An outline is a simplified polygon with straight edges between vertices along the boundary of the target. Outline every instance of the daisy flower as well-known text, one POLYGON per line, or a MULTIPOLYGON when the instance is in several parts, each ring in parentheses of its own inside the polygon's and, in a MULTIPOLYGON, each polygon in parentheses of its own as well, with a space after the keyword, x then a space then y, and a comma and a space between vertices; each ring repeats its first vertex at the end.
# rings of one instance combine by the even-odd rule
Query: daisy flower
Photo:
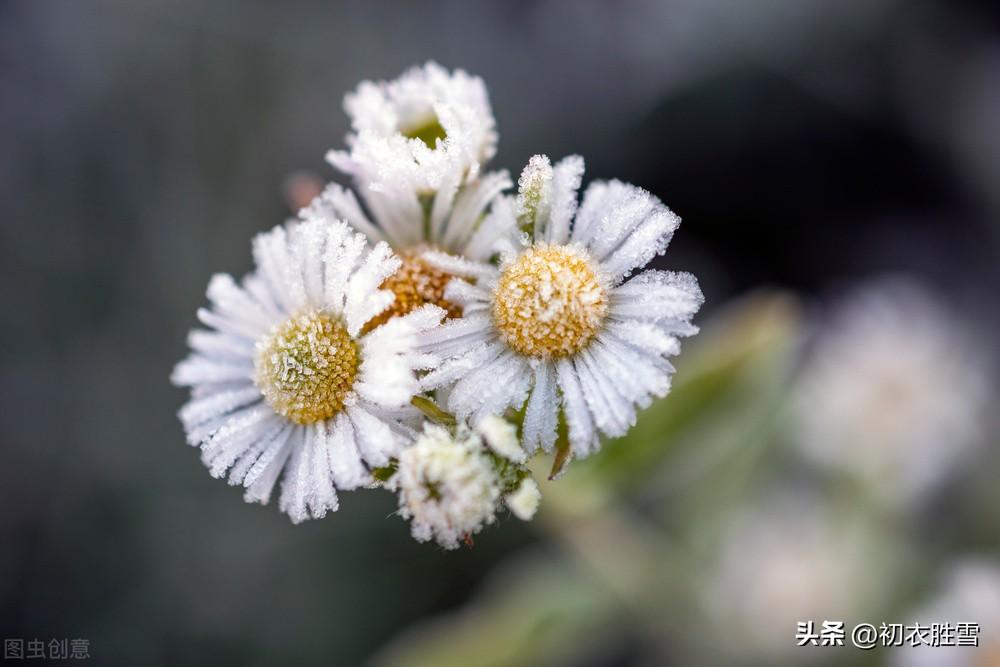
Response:
POLYGON ((449 72, 433 62, 389 82, 364 82, 344 100, 354 130, 347 138, 349 150, 331 150, 326 157, 331 164, 351 178, 362 202, 351 191, 332 183, 312 206, 345 220, 373 242, 387 241, 403 260, 402 268, 384 284, 398 297, 382 318, 403 314, 428 302, 442 306, 454 317, 461 312, 443 298, 444 285, 453 277, 425 263, 420 256, 428 247, 480 260, 490 259, 496 242, 508 235, 503 225, 514 220, 508 213, 489 214, 493 204, 510 209, 510 201, 499 201, 501 193, 512 184, 506 171, 482 173, 481 165, 495 153, 497 137, 491 108, 483 81, 460 70, 449 72))
POLYGON ((442 425, 427 423, 413 445, 400 453, 397 470, 385 485, 398 492, 400 516, 411 521, 411 533, 416 540, 423 542, 433 539, 445 549, 453 549, 486 526, 494 522, 501 500, 505 500, 513 513, 522 520, 531 520, 540 500, 537 485, 522 464, 526 461, 526 453, 517 445, 516 426, 492 415, 473 428, 462 422, 452 431, 442 425))
POLYGON ((876 497, 893 505, 906 505, 932 491, 967 459, 981 441, 984 429, 983 416, 991 396, 990 364, 969 331, 927 292, 908 280, 897 278, 879 280, 850 294, 836 310, 819 337, 799 383, 794 410, 797 433, 796 444, 809 460, 829 470, 843 472, 866 484, 876 497))
POLYGON ((450 72, 436 63, 430 61, 422 67, 413 67, 395 80, 377 82, 365 81, 345 97, 344 107, 350 118, 353 132, 346 137, 351 152, 331 151, 331 161, 340 164, 346 173, 354 174, 368 183, 382 184, 394 164, 387 167, 376 160, 379 150, 403 149, 417 168, 411 172, 422 190, 436 190, 452 176, 472 180, 479 174, 480 165, 494 156, 498 137, 494 118, 484 82, 460 69, 450 72))
POLYGON ((530 232, 523 244, 504 256, 499 266, 436 252, 425 253, 425 259, 448 273, 466 278, 449 282, 444 298, 465 308, 463 316, 421 336, 423 348, 443 358, 441 364, 421 380, 425 390, 449 387, 447 405, 456 415, 473 419, 525 406, 521 444, 528 450, 551 450, 557 438, 560 412, 565 417, 572 454, 581 459, 599 449, 599 433, 610 437, 623 436, 636 420, 636 410, 668 393, 673 366, 664 357, 679 353, 679 338, 698 332, 690 321, 704 300, 695 278, 689 274, 649 270, 627 280, 631 273, 664 251, 680 219, 650 193, 619 181, 595 182, 588 187, 577 212, 577 193, 583 173, 583 160, 575 155, 553 166, 542 155, 531 159, 520 179, 515 222, 530 232))
POLYGON ((191 400, 178 412, 190 444, 200 446, 203 460, 212 475, 245 486, 245 500, 266 504, 278 479, 283 478, 279 506, 294 522, 321 517, 338 507, 337 489, 347 490, 373 484, 371 469, 387 465, 407 443, 411 433, 399 422, 418 387, 414 369, 428 365, 429 358, 415 350, 417 334, 437 325, 445 313, 431 304, 366 333, 364 325, 392 304, 394 294, 378 286, 401 265, 385 243, 369 248, 364 237, 340 222, 313 220, 275 228, 254 238, 253 251, 256 267, 239 285, 228 275, 214 275, 206 291, 212 307, 197 312, 206 329, 193 330, 188 339, 192 353, 173 370, 172 382, 191 387, 191 400))

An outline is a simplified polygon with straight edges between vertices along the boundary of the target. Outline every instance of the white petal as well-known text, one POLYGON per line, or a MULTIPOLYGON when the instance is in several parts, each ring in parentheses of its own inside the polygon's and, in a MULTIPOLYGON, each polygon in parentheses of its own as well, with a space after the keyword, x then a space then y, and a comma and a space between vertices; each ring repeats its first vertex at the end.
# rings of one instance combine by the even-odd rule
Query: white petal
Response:
POLYGON ((225 476, 227 470, 242 456, 261 442, 269 442, 281 431, 285 423, 281 418, 273 415, 267 419, 251 428, 246 429, 223 440, 218 441, 214 438, 203 446, 202 460, 208 468, 212 477, 221 478, 225 476))
POLYGON ((288 438, 294 424, 285 420, 282 425, 281 429, 270 438, 258 440, 255 444, 242 453, 231 469, 228 480, 229 485, 239 485, 243 484, 248 472, 251 468, 267 450, 273 447, 280 447, 288 438))
POLYGON ((308 501, 313 518, 322 518, 329 511, 338 511, 339 501, 334 486, 328 451, 328 441, 327 422, 318 422, 312 426, 313 436, 311 443, 310 466, 312 495, 308 501))
POLYGON ((394 296, 391 291, 377 289, 385 280, 401 267, 401 260, 393 254, 388 245, 383 242, 375 246, 368 254, 360 267, 348 281, 344 313, 349 334, 355 338, 365 323, 373 317, 384 311, 392 302, 394 296))
POLYGON ((474 261, 487 262, 498 250, 498 242, 517 235, 517 220, 514 211, 513 198, 502 196, 494 200, 490 213, 486 216, 463 250, 462 255, 474 261))
POLYGON ((279 501, 279 509, 288 515, 293 523, 297 524, 309 518, 307 506, 307 500, 310 492, 309 485, 309 475, 311 450, 310 441, 312 437, 311 430, 301 426, 296 426, 296 430, 301 432, 301 445, 293 449, 285 469, 279 501))
POLYGON ((607 377, 588 349, 584 349, 576 356, 574 365, 583 388, 583 393, 598 428, 602 433, 610 437, 619 437, 625 434, 635 421, 635 411, 631 404, 620 392, 611 379, 607 377))
POLYGON ((440 246, 458 252, 470 241, 483 214, 493 200, 497 198, 503 190, 511 186, 509 174, 505 171, 487 173, 481 178, 464 188, 455 200, 453 209, 440 246))
POLYGON ((584 162, 582 157, 578 155, 571 155, 559 161, 553 168, 553 176, 550 215, 546 230, 546 240, 551 243, 560 244, 566 244, 569 240, 570 223, 577 209, 577 197, 584 170, 584 162))
POLYGON ((357 231, 362 233, 373 243, 386 240, 381 232, 365 215, 353 192, 335 183, 327 184, 322 194, 307 207, 300 212, 300 217, 307 219, 315 218, 324 220, 341 219, 345 221, 357 231))
POLYGON ((612 290, 610 297, 610 316, 620 319, 634 319, 644 321, 655 321, 688 322, 699 309, 704 300, 696 279, 691 274, 649 270, 641 273, 625 283, 612 290))
POLYGON ((556 364, 557 377, 561 394, 563 408, 568 428, 568 433, 573 453, 578 457, 582 458, 597 450, 599 446, 591 413, 584 396, 579 377, 570 359, 560 359, 556 364))
POLYGON ((359 450, 362 454, 365 461, 371 466, 379 467, 387 465, 391 457, 396 454, 399 448, 396 436, 392 432, 388 425, 361 407, 355 406, 349 406, 346 411, 354 427, 355 439, 359 450))
POLYGON ((677 338, 669 334, 664 327, 660 326, 655 323, 632 320, 618 321, 610 319, 605 323, 605 331, 598 335, 605 336, 610 336, 629 345, 659 356, 670 356, 678 354, 680 350, 680 343, 677 338))
POLYGON ((439 251, 430 250, 421 254, 421 258, 429 264, 441 270, 454 276, 475 279, 481 282, 487 283, 497 278, 498 274, 497 268, 487 263, 473 261, 439 251))
POLYGON ((239 322, 242 329, 259 334, 266 333, 270 328, 272 321, 268 314, 255 299, 243 289, 236 284, 232 277, 227 274, 216 274, 211 277, 206 292, 207 296, 212 303, 214 311, 221 316, 229 320, 239 322))
POLYGON ((489 306, 490 294, 487 290, 461 279, 456 278, 448 282, 443 296, 448 302, 463 308, 464 315, 483 310, 489 306))
POLYGON ((255 386, 249 384, 243 388, 219 392, 189 402, 182 407, 178 415, 187 430, 207 421, 226 415, 238 409, 261 400, 261 394, 255 386))
POLYGON ((464 377, 476 369, 494 360, 505 350, 505 346, 498 341, 480 345, 447 360, 440 362, 436 368, 421 378, 420 382, 422 390, 430 390, 449 385, 464 377))
POLYGON ((172 382, 179 386, 186 386, 205 383, 236 381, 249 381, 253 375, 253 363, 249 360, 233 360, 221 359, 214 361, 200 355, 193 354, 176 366, 171 377, 172 382))
POLYGON ((348 282, 363 254, 366 246, 366 241, 364 235, 348 233, 345 227, 341 225, 332 225, 328 228, 324 254, 325 276, 325 301, 328 308, 338 314, 343 313, 345 296, 348 282))
POLYGON ((422 333, 419 337, 419 344, 422 349, 444 356, 450 355, 462 350, 485 343, 496 336, 490 316, 486 313, 476 313, 466 317, 448 320, 439 327, 422 333))
POLYGON ((349 490, 369 485, 372 479, 362 462, 361 455, 358 449, 353 425, 347 415, 343 412, 330 422, 330 429, 327 440, 327 451, 331 473, 338 489, 349 490))
POLYGON ((294 427, 283 433, 284 437, 277 438, 264 452, 249 470, 243 482, 245 487, 244 500, 248 502, 268 503, 275 484, 293 450, 302 446, 302 433, 300 429, 294 427))
POLYGON ((535 371, 534 384, 526 408, 523 425, 522 445, 529 453, 534 451, 540 446, 546 452, 550 451, 556 441, 559 404, 556 391, 556 373, 552 362, 540 363, 535 371))
POLYGON ((212 357, 222 357, 233 360, 252 359, 254 355, 254 344, 249 339, 215 331, 209 331, 196 329, 189 332, 187 339, 189 347, 205 356, 212 357))
POLYGON ((531 376, 527 362, 522 358, 508 351, 504 351, 498 358, 476 369, 457 382, 449 396, 448 404, 458 417, 472 417, 473 422, 489 414, 501 414, 508 406, 518 407, 523 404, 530 385, 531 376))

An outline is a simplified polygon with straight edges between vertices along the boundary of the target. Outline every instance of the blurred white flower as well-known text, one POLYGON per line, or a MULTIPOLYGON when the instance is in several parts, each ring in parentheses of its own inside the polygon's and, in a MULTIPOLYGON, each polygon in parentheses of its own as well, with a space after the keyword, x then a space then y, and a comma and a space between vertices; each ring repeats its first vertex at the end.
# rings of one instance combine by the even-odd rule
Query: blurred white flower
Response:
POLYGON ((428 302, 444 307, 454 317, 461 313, 443 298, 444 287, 452 276, 428 265, 420 257, 427 248, 447 251, 480 261, 490 260, 497 243, 508 237, 515 220, 508 212, 513 203, 501 195, 512 184, 506 171, 482 173, 481 165, 495 153, 497 137, 493 116, 483 81, 460 70, 449 72, 434 63, 413 69, 392 82, 364 82, 344 100, 355 132, 348 136, 349 150, 331 150, 327 161, 350 177, 365 207, 350 190, 331 183, 304 214, 342 218, 374 242, 387 241, 400 256, 404 266, 384 285, 398 296, 395 303, 382 319, 405 313, 428 302))
MULTIPOLYGON (((411 521, 411 532, 414 538, 422 542, 433 539, 445 549, 455 549, 463 541, 495 521, 500 499, 507 487, 514 483, 518 484, 517 494, 525 484, 527 472, 516 464, 524 460, 523 450, 510 448, 513 458, 491 456, 479 429, 473 430, 461 422, 453 432, 443 426, 427 423, 411 447, 400 453, 397 472, 387 481, 387 487, 399 493, 399 515, 411 521)), ((526 521, 533 516, 534 510, 514 514, 526 521)), ((521 500, 522 509, 526 510, 531 501, 526 497, 521 500)), ((498 429, 495 423, 488 428, 495 433, 498 429)))
POLYGON ((560 409, 565 415, 573 455, 584 458, 598 449, 598 433, 613 437, 623 435, 635 422, 637 409, 668 393, 673 367, 665 357, 679 353, 679 338, 698 332, 690 321, 704 300, 695 278, 689 274, 649 270, 625 282, 630 273, 664 251, 680 219, 649 192, 617 181, 591 183, 577 213, 577 193, 583 172, 583 159, 573 155, 550 168, 547 157, 535 156, 522 175, 516 215, 524 227, 532 229, 533 239, 505 254, 499 267, 437 252, 425 253, 425 260, 446 272, 469 280, 451 280, 444 298, 465 308, 462 316, 423 336, 423 348, 447 359, 421 381, 425 390, 451 386, 447 406, 459 416, 475 420, 526 404, 522 435, 525 450, 551 449, 555 441, 560 409))
POLYGON ((878 498, 894 503, 913 501, 947 476, 980 439, 983 410, 990 396, 988 360, 959 322, 914 284, 897 279, 880 281, 851 295, 836 313, 829 327, 822 333, 799 383, 795 405, 798 445, 808 458, 823 466, 842 470, 866 482, 878 498))
POLYGON ((352 489, 372 483, 369 467, 385 466, 407 443, 410 432, 396 420, 406 415, 411 397, 419 390, 414 369, 428 366, 430 359, 414 350, 417 333, 437 325, 445 312, 434 306, 424 307, 364 335, 362 326, 392 303, 393 293, 377 288, 401 264, 385 243, 370 249, 364 237, 337 221, 315 220, 275 228, 256 237, 253 246, 256 269, 238 285, 228 274, 213 276, 206 291, 212 308, 199 310, 198 317, 210 330, 192 330, 188 340, 193 352, 173 370, 173 383, 191 387, 191 400, 179 412, 190 445, 201 445, 203 460, 215 478, 229 473, 229 483, 245 486, 245 500, 267 503, 277 480, 283 475, 280 507, 294 522, 321 517, 338 507, 337 489, 352 489))
POLYGON ((818 629, 824 620, 843 621, 849 629, 852 622, 870 621, 866 614, 880 599, 880 591, 884 590, 884 563, 873 535, 857 526, 838 520, 810 498, 790 493, 738 514, 724 535, 717 560, 711 565, 703 593, 706 610, 717 631, 711 635, 724 641, 723 648, 750 665, 795 658, 791 663, 826 657, 824 651, 798 647, 795 636, 798 622, 813 621, 818 629))
MULTIPOLYGON (((903 647, 893 648, 891 664, 900 667, 985 667, 996 664, 1000 658, 1000 568, 994 562, 971 560, 954 564, 946 574, 943 587, 938 596, 906 621, 905 625, 919 623, 926 627, 935 624, 949 624, 955 629, 959 623, 979 624, 978 646, 912 646, 905 641, 903 647)), ((958 642, 957 631, 949 639, 954 643, 958 642)))

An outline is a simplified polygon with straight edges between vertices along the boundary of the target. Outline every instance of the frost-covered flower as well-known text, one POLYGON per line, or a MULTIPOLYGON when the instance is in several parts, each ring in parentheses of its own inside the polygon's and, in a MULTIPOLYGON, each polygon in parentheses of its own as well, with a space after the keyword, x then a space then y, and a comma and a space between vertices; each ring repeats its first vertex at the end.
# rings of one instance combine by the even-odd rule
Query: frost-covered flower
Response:
POLYGON ((316 219, 277 227, 256 237, 252 247, 257 268, 238 285, 230 276, 219 274, 212 277, 207 292, 212 308, 199 310, 198 317, 209 329, 192 331, 188 339, 193 352, 173 370, 173 383, 191 387, 191 400, 179 412, 190 445, 201 445, 203 459, 212 475, 246 487, 245 500, 267 503, 278 478, 283 476, 280 507, 294 522, 321 517, 338 507, 337 489, 346 490, 372 484, 371 468, 387 465, 407 443, 411 432, 396 420, 406 415, 409 401, 419 389, 414 369, 427 366, 429 358, 415 350, 417 334, 437 325, 445 313, 435 306, 426 306, 365 334, 364 325, 392 304, 393 294, 378 287, 401 263, 384 243, 370 249, 363 235, 354 233, 342 222, 316 219))
POLYGON ((945 478, 973 449, 981 435, 983 410, 990 397, 989 361, 959 322, 917 285, 898 279, 885 279, 859 290, 846 299, 818 340, 808 366, 804 369, 796 396, 797 444, 809 459, 825 467, 843 471, 867 483, 877 497, 893 503, 915 500, 945 478))
POLYGON ((944 586, 936 598, 907 620, 910 626, 919 623, 927 630, 927 640, 931 642, 930 625, 951 626, 951 632, 944 635, 937 633, 938 642, 943 639, 951 644, 934 646, 922 645, 914 646, 904 638, 903 645, 892 649, 892 665, 902 667, 983 667, 996 664, 1000 656, 1000 567, 994 562, 982 560, 967 560, 953 565, 945 576, 944 586), (972 639, 969 632, 964 632, 963 645, 959 646, 958 628, 959 624, 978 624, 978 632, 972 632, 979 644, 971 647, 965 643, 972 639))
POLYGON ((440 305, 455 317, 461 312, 443 298, 444 287, 452 276, 427 264, 420 257, 427 248, 442 250, 478 260, 489 260, 497 241, 507 237, 514 218, 503 210, 491 212, 493 207, 509 210, 511 203, 500 194, 512 184, 506 171, 482 173, 481 165, 495 153, 497 134, 483 80, 459 70, 449 72, 433 62, 421 68, 414 68, 393 82, 364 82, 344 101, 355 131, 348 136, 349 150, 331 150, 326 157, 333 166, 351 177, 362 202, 349 190, 332 183, 310 207, 316 212, 344 219, 373 242, 387 241, 403 260, 402 268, 384 285, 398 296, 383 318, 406 313, 425 303, 440 305))
POLYGON ((895 563, 870 531, 835 516, 812 498, 791 491, 736 514, 723 534, 715 559, 710 561, 704 584, 698 589, 714 631, 709 635, 742 664, 789 664, 824 657, 823 652, 798 648, 795 636, 797 623, 813 621, 820 629, 824 620, 844 621, 848 629, 858 622, 871 621, 869 614, 877 611, 887 589, 889 566, 895 563))
POLYGON ((330 160, 345 172, 354 175, 363 183, 384 187, 385 182, 404 175, 421 191, 434 191, 449 183, 453 186, 478 177, 480 165, 495 155, 497 139, 496 126, 484 81, 459 69, 452 72, 430 61, 422 67, 414 67, 393 81, 363 82, 345 98, 344 107, 350 117, 353 131, 347 138, 351 152, 331 151, 330 160), (396 164, 404 158, 413 165, 396 164))
POLYGON ((413 445, 400 453, 397 472, 387 481, 387 487, 399 492, 399 515, 411 521, 411 532, 414 538, 422 542, 433 539, 446 549, 456 549, 461 542, 495 521, 501 499, 506 499, 509 507, 511 494, 519 498, 510 509, 519 519, 528 520, 532 518, 540 497, 535 483, 533 499, 530 487, 534 482, 522 464, 526 458, 524 451, 508 438, 517 429, 497 417, 490 417, 474 429, 461 422, 453 431, 439 425, 428 423, 413 445), (502 442, 501 453, 496 450, 495 442, 502 442))
POLYGON ((422 336, 423 346, 445 360, 421 381, 426 390, 449 386, 448 407, 459 416, 475 419, 526 404, 521 443, 530 453, 539 446, 548 451, 555 444, 560 410, 565 416, 572 453, 579 458, 597 451, 599 432, 612 437, 623 435, 635 422, 637 409, 668 393, 673 367, 665 357, 679 352, 679 338, 698 332, 690 321, 704 300, 695 278, 689 274, 647 270, 627 281, 628 275, 664 251, 680 219, 648 191, 616 181, 591 183, 577 212, 577 193, 583 173, 583 159, 574 155, 551 167, 547 158, 536 155, 521 175, 516 218, 534 237, 503 257, 499 267, 437 252, 426 252, 425 259, 445 272, 468 279, 450 281, 444 298, 464 307, 464 316, 422 336))

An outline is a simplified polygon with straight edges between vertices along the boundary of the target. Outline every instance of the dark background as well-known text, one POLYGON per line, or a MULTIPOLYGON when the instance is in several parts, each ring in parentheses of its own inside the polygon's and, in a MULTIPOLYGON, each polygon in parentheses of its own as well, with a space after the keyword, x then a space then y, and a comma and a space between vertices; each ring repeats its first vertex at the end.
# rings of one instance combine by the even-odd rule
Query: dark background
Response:
POLYGON ((501 136, 495 165, 517 173, 532 153, 585 155, 588 179, 618 177, 654 191, 685 220, 662 265, 698 274, 708 299, 707 314, 731 297, 767 284, 789 287, 819 298, 868 276, 901 270, 919 276, 981 327, 994 327, 1000 274, 1000 12, 990 3, 830 0, 587 2, 262 3, 81 1, 0 2, 0 446, 0 635, 25 638, 84 637, 99 664, 356 664, 414 620, 461 604, 496 562, 537 537, 515 521, 482 534, 474 549, 448 553, 413 542, 386 492, 344 494, 338 515, 296 527, 275 509, 242 504, 239 491, 209 478, 174 417, 185 396, 167 382, 212 272, 250 269, 249 238, 289 215, 282 188, 289 174, 306 170, 333 179, 321 158, 348 130, 341 97, 362 79, 390 78, 428 58, 481 75, 488 84, 501 136))

